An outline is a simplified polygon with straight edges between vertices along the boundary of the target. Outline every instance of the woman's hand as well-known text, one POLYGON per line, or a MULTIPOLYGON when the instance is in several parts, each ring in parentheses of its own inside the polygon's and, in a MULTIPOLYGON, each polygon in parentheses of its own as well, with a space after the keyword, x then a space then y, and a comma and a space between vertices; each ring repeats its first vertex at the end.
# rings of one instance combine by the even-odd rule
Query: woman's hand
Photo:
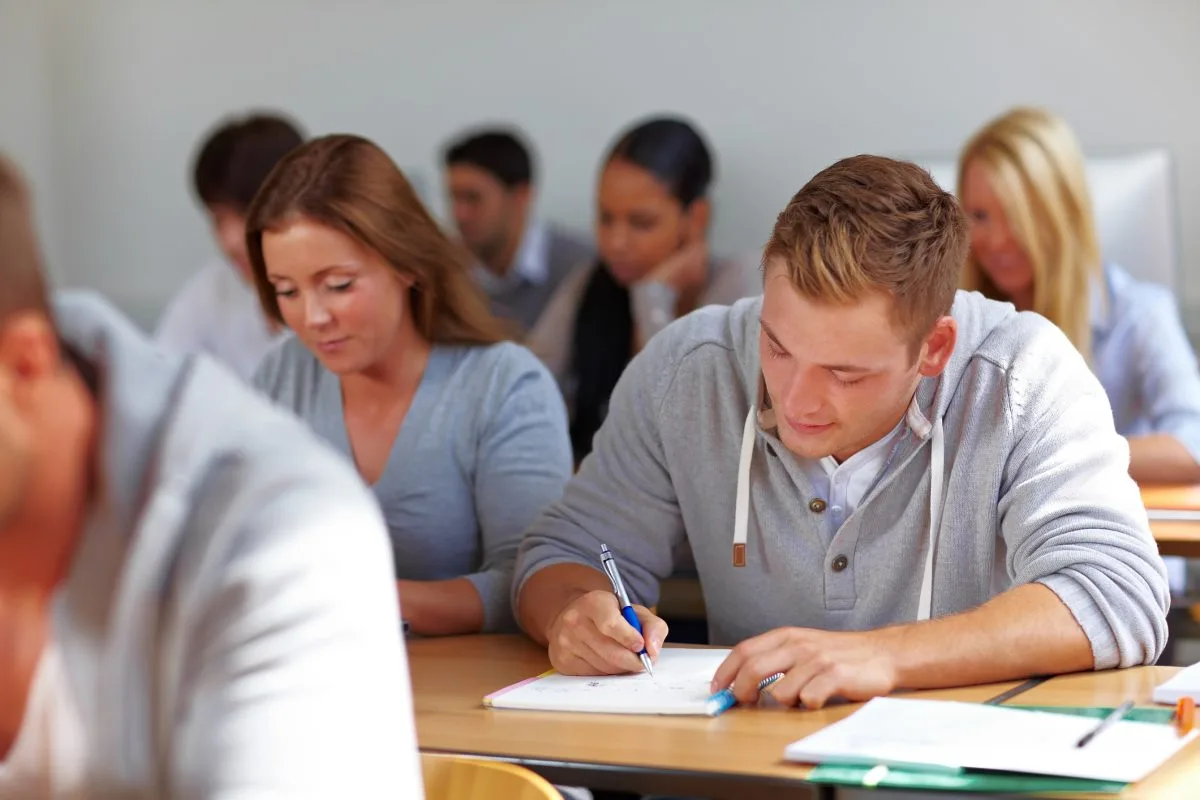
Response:
POLYGON ((648 273, 644 280, 662 283, 680 293, 705 284, 708 276, 709 253, 707 242, 702 238, 695 242, 685 245, 648 273))

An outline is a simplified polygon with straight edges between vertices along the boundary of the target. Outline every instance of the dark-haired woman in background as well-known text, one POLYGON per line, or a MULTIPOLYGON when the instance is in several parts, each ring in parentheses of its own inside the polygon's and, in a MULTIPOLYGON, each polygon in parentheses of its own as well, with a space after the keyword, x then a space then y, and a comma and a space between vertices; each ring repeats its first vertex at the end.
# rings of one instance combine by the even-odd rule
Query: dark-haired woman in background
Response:
POLYGON ((706 238, 711 209, 707 193, 713 178, 713 161, 703 138, 689 123, 675 118, 652 118, 624 132, 610 150, 599 178, 595 227, 599 260, 582 266, 563 281, 527 341, 559 381, 570 411, 572 444, 577 463, 591 450, 592 437, 603 422, 612 390, 629 361, 655 333, 680 316, 707 304, 726 304, 762 291, 757 263, 715 260, 710 255, 706 238))
POLYGON ((255 281, 265 313, 295 332, 262 361, 254 383, 273 399, 294 411, 354 463, 379 500, 391 537, 402 612, 414 632, 428 636, 515 629, 510 606, 511 572, 520 536, 546 505, 558 498, 572 470, 566 416, 557 387, 545 368, 525 348, 503 341, 505 333, 469 274, 470 256, 442 233, 394 162, 377 145, 356 136, 337 135, 315 140, 288 155, 266 181, 248 213, 247 244, 255 281))

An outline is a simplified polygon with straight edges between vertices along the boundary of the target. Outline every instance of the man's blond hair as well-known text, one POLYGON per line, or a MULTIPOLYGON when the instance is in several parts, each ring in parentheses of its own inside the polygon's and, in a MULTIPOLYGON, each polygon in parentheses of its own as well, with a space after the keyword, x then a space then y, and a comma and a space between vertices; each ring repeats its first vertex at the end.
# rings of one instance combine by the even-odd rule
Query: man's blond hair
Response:
POLYGON ((839 161, 816 175, 795 195, 779 215, 764 252, 764 265, 781 262, 793 286, 806 298, 823 303, 849 305, 875 292, 887 294, 893 300, 893 325, 918 342, 951 307, 970 244, 968 220, 953 196, 936 185, 929 173, 914 164, 877 156, 861 155, 839 161))
POLYGON ((0 153, 0 327, 14 314, 25 311, 37 311, 50 316, 44 279, 34 226, 30 196, 20 171, 0 153))

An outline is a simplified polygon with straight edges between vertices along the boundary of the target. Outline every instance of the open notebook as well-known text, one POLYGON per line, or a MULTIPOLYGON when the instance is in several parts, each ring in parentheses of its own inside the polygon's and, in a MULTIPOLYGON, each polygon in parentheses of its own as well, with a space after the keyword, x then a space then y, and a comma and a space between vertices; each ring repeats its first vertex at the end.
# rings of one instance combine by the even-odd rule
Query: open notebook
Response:
POLYGON ((1141 780, 1198 735, 1193 731, 1181 737, 1172 725, 1121 720, 1097 736, 1083 749, 1075 746, 1080 737, 1096 726, 1097 720, 1083 717, 948 701, 877 698, 848 717, 786 747, 785 759, 805 763, 940 768, 950 771, 985 770, 1081 778, 1128 783, 1141 780))
POLYGON ((706 715, 712 677, 730 650, 664 648, 655 665, 655 678, 644 673, 606 677, 579 677, 562 675, 553 670, 542 675, 502 689, 484 698, 484 705, 500 709, 509 709, 656 715, 706 715))

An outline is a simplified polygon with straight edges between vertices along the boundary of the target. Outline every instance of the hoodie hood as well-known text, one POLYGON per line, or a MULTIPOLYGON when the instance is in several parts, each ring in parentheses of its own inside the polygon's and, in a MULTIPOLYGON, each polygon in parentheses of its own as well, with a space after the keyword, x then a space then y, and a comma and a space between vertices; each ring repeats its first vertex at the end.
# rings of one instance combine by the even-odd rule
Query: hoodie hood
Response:
POLYGON ((157 351, 126 318, 94 292, 58 292, 53 302, 60 339, 95 374, 98 415, 96 466, 97 485, 66 581, 56 600, 53 614, 64 661, 85 719, 96 714, 99 703, 108 702, 94 693, 80 665, 90 664, 98 657, 95 650, 112 636, 113 615, 133 556, 142 546, 137 540, 138 520, 155 482, 155 468, 175 399, 186 383, 189 360, 157 351))
POLYGON ((141 504, 153 454, 161 438, 173 400, 178 393, 187 371, 187 358, 158 351, 126 318, 96 293, 88 291, 60 291, 54 298, 54 311, 60 338, 95 371, 98 380, 99 432, 97 512, 109 518, 122 530, 129 531, 141 504))
MULTIPOLYGON (((922 379, 903 419, 910 435, 901 440, 896 461, 901 464, 914 457, 926 440, 930 440, 928 521, 923 571, 917 606, 917 621, 931 618, 934 559, 945 497, 945 437, 943 419, 969 363, 994 330, 1014 313, 1012 307, 1001 304, 976 303, 959 293, 951 312, 959 326, 955 347, 947 366, 940 375, 922 379)), ((758 337, 748 332, 742 340, 753 342, 755 351, 749 361, 756 366, 757 385, 751 395, 758 399, 746 419, 740 452, 736 491, 732 562, 735 567, 745 567, 749 528, 750 476, 758 429, 775 434, 777 426, 774 411, 770 405, 756 352, 758 337)), ((877 481, 876 489, 887 484, 887 478, 877 481)), ((756 310, 761 311, 761 300, 756 310)))

